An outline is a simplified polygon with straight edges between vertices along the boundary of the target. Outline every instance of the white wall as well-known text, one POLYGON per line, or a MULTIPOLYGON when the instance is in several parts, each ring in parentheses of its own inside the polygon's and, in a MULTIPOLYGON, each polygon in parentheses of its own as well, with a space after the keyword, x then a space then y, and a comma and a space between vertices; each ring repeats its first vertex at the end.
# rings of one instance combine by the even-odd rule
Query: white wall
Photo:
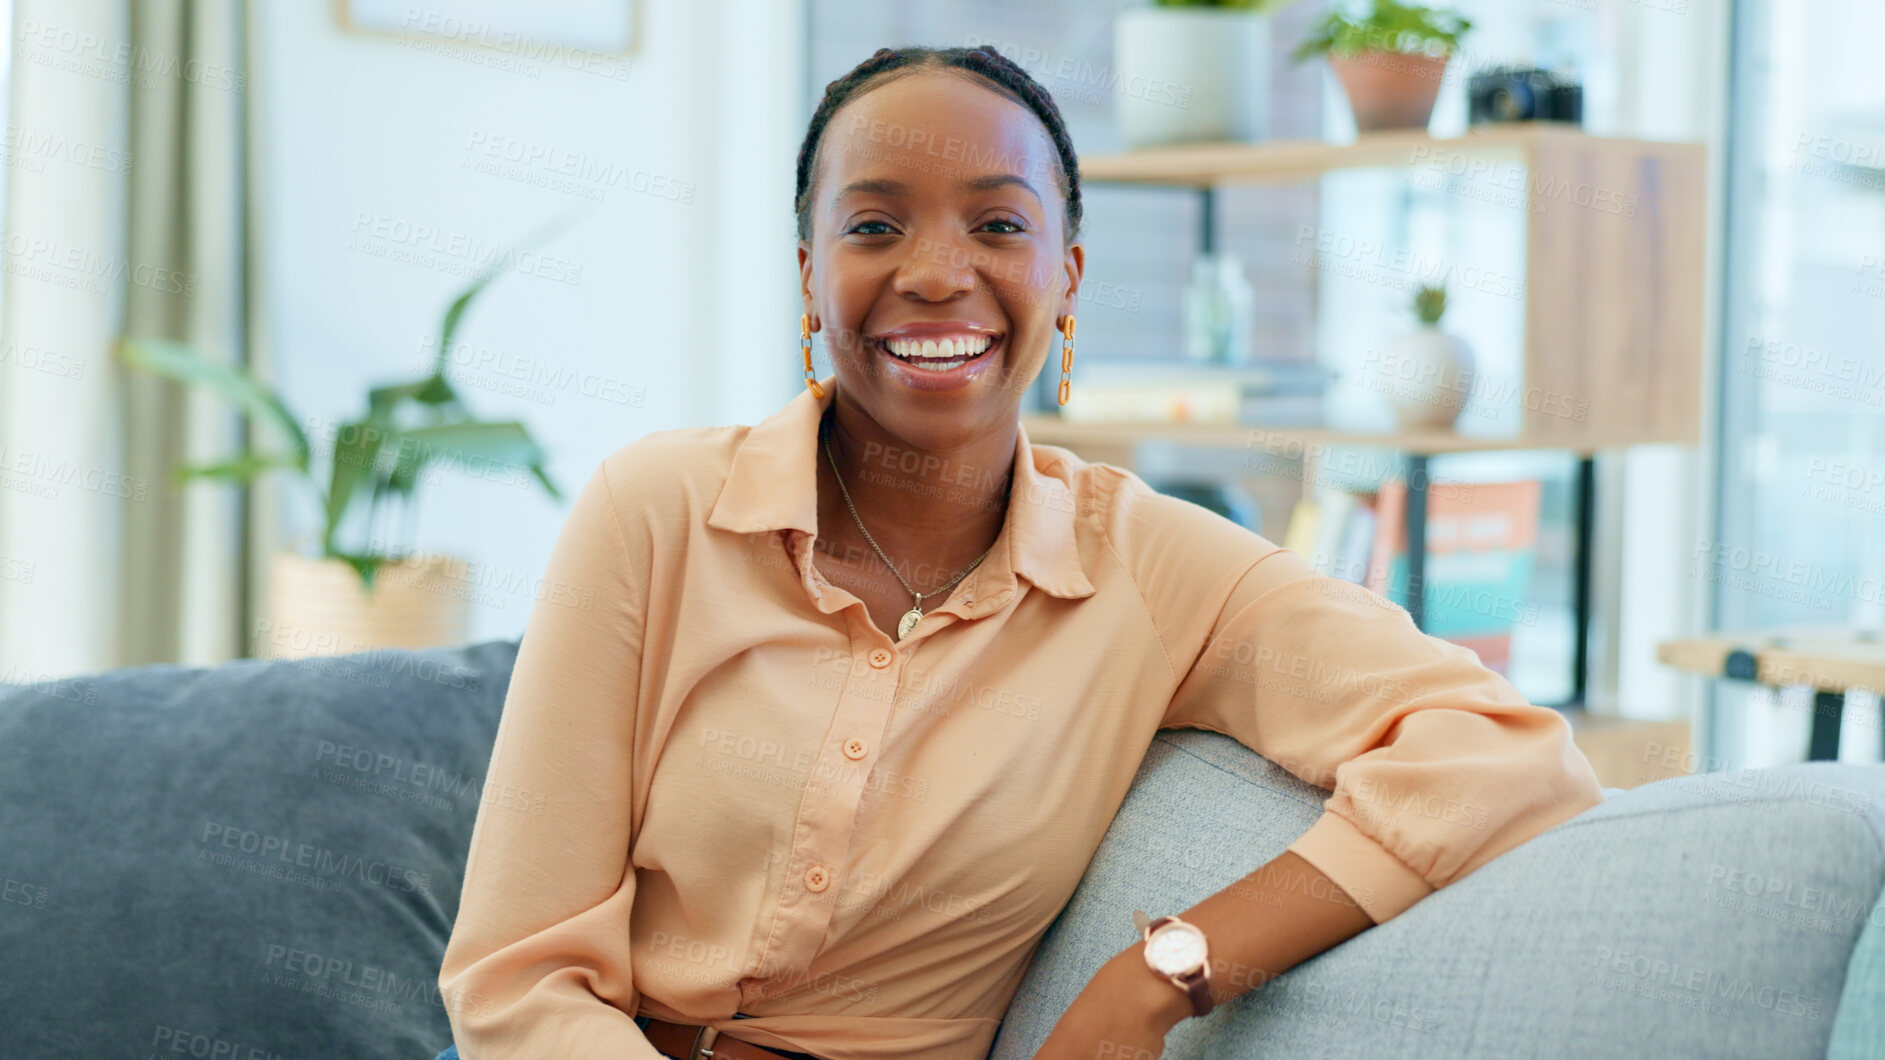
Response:
MULTIPOLYGON (((256 4, 261 240, 259 274, 270 346, 263 354, 301 415, 326 422, 360 414, 368 386, 416 377, 447 302, 470 280, 469 245, 516 245, 526 233, 577 207, 590 212, 542 249, 544 277, 510 270, 483 292, 458 336, 476 350, 453 367, 460 391, 481 417, 522 419, 551 454, 550 475, 572 496, 604 456, 652 429, 758 421, 789 399, 797 386, 797 297, 791 209, 794 157, 804 121, 801 6, 773 0, 642 0, 641 46, 626 59, 598 57, 584 69, 463 41, 463 30, 435 22, 434 37, 407 40, 340 29, 329 3, 256 4), (557 172, 564 161, 634 173, 622 187, 557 172), (480 161, 571 186, 558 188, 466 168, 480 161), (505 163, 513 148, 548 153, 550 164, 505 163)), ((517 636, 566 509, 534 486, 442 472, 422 487, 409 540, 420 550, 455 553, 474 560, 472 638, 517 636)), ((312 507, 283 486, 284 536, 292 543, 319 534, 312 507)))

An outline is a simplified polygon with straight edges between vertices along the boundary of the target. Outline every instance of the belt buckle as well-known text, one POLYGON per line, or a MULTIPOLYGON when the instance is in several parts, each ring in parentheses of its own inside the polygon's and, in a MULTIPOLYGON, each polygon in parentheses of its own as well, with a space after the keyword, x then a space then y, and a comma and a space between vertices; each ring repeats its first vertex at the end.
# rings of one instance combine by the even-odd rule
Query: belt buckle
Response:
POLYGON ((701 1026, 697 1031, 693 1044, 690 1050, 688 1060, 714 1060, 716 1053, 711 1047, 718 1035, 718 1030, 708 1026, 701 1026))

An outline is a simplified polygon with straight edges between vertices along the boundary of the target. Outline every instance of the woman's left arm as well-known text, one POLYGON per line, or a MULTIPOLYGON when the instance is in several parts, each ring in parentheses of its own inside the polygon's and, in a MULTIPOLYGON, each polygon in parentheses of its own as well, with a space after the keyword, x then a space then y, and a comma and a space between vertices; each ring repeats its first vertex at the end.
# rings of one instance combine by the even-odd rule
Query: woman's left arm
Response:
MULTIPOLYGON (((1533 705, 1467 648, 1421 632, 1405 610, 1360 586, 1320 574, 1293 551, 1265 550, 1204 613, 1216 616, 1202 637, 1171 636, 1169 652, 1184 674, 1160 727, 1195 727, 1226 733, 1308 783, 1330 790, 1322 816, 1279 856, 1188 910, 1147 910, 1153 916, 1175 913, 1200 927, 1209 942, 1214 996, 1220 1003, 1250 991, 1298 963, 1388 919, 1495 857, 1604 801, 1601 788, 1558 711, 1533 705)), ((1165 1031, 1190 1014, 1189 999, 1151 973, 1138 942, 1106 963, 1060 1020, 1038 1057, 1106 1056, 1147 1060, 1159 1056, 1165 1031)), ((1172 601, 1169 614, 1206 605, 1195 599, 1172 601)))
MULTIPOLYGON (((1201 929, 1210 943, 1210 988, 1215 1004, 1223 1004, 1263 984, 1267 980, 1373 926, 1373 921, 1343 890, 1301 856, 1289 850, 1178 916, 1201 929)), ((1156 977, 1145 964, 1142 941, 1108 960, 1071 1005, 1036 1056, 1036 1060, 1097 1056, 1131 1060, 1153 1060, 1161 1055, 1166 1032, 1193 1012, 1188 998, 1174 986, 1156 977)))

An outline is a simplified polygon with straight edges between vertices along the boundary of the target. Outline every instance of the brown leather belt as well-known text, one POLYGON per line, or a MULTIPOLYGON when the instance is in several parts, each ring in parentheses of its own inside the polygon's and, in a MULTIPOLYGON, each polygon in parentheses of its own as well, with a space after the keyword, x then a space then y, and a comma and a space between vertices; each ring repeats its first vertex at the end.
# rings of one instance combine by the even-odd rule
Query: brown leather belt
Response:
POLYGON ((821 1060, 811 1053, 771 1049, 738 1039, 709 1027, 667 1021, 641 1015, 637 1020, 650 1043, 664 1054, 676 1060, 807 1060, 821 1060))

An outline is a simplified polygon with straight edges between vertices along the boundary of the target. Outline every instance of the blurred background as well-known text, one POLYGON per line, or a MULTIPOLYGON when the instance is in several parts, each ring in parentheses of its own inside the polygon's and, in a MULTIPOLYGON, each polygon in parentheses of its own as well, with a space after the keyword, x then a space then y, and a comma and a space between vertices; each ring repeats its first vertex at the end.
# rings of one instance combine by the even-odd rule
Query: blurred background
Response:
POLYGON ((1122 465, 1409 607, 1429 630, 1469 644, 1534 700, 1633 734, 1605 783, 1818 757, 1879 761, 1877 636, 1885 614, 1885 89, 1875 64, 1885 13, 1860 0, 1461 0, 1410 31, 1386 4, 1154 4, 1083 0, 565 0, 557 5, 481 0, 0 0, 5 274, 0 274, 0 684, 50 683, 96 669, 517 637, 546 587, 539 579, 571 497, 603 457, 650 430, 761 421, 801 389, 792 206, 794 156, 824 86, 883 45, 996 46, 1046 86, 1065 115, 1085 172, 1087 258, 1071 404, 1059 410, 1048 375, 1023 412, 1032 439, 1122 465), (1400 73, 1432 100, 1410 119, 1368 111, 1366 75, 1400 73), (1331 14, 1370 50, 1357 57, 1327 37, 1331 14))

